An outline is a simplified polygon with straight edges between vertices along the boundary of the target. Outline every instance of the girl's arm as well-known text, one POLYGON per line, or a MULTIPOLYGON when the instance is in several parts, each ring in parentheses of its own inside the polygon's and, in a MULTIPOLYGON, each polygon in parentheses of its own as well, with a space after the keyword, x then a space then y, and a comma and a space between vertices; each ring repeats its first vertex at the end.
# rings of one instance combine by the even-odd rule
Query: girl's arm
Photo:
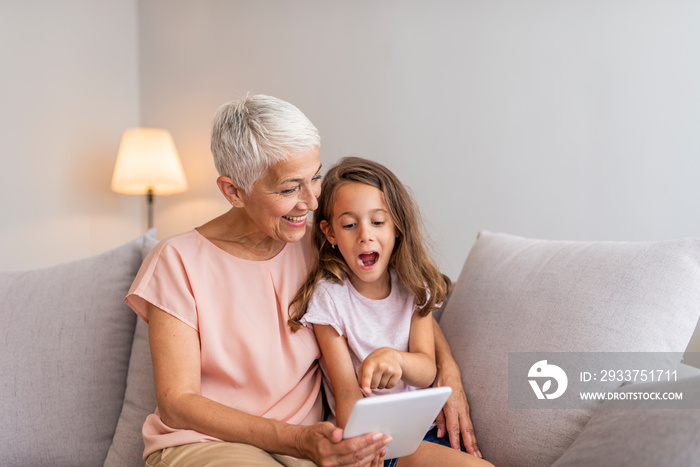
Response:
POLYGON ((430 386, 434 381, 436 374, 434 331, 432 325, 432 314, 422 317, 415 311, 412 316, 409 339, 409 352, 404 352, 386 347, 379 348, 370 354, 362 363, 358 371, 358 379, 363 392, 369 396, 371 389, 393 388, 400 379, 410 385, 422 388, 430 386))
POLYGON ((341 430, 326 422, 321 422, 311 426, 296 426, 249 414, 218 403, 201 395, 201 363, 199 334, 189 326, 153 305, 149 309, 149 337, 153 363, 154 381, 157 402, 161 418, 165 424, 173 428, 194 430, 223 440, 254 445, 266 451, 311 459, 318 464, 323 460, 329 465, 354 465, 360 459, 361 465, 372 466, 378 465, 379 453, 389 441, 376 434, 369 434, 343 441, 341 430))
POLYGON ((363 397, 358 384, 346 339, 342 336, 330 325, 324 325, 314 324, 313 328, 325 361, 333 389, 335 401, 336 422, 339 427, 344 428, 355 402, 363 397))

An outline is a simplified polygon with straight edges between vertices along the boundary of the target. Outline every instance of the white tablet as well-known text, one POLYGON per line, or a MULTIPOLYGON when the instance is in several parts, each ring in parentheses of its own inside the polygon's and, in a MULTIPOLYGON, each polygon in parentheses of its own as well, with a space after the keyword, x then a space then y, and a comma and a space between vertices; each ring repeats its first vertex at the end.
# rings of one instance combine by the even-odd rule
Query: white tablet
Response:
POLYGON ((378 432, 392 435, 393 441, 387 446, 385 458, 390 459, 406 456, 414 452, 417 448, 452 392, 450 387, 437 387, 392 394, 369 397, 356 401, 344 431, 344 437, 348 438, 371 432, 378 432))

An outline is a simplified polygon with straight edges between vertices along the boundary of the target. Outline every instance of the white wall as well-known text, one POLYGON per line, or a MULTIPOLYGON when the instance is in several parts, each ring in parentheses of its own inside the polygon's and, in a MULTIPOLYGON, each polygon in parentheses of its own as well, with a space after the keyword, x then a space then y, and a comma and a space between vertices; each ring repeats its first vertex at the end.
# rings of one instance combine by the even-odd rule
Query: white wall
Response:
POLYGON ((150 0, 141 3, 142 109, 144 121, 173 129, 194 189, 185 199, 163 200, 161 230, 175 233, 203 221, 226 208, 214 184, 215 175, 208 150, 209 122, 218 105, 249 92, 272 94, 294 102, 318 125, 322 135, 322 160, 328 165, 342 155, 359 154, 387 163, 415 192, 445 271, 455 279, 478 230, 486 229, 551 239, 600 240, 651 240, 700 235, 700 58, 700 3, 684 1, 404 1, 341 1, 251 2, 150 0))
POLYGON ((134 238, 144 227, 143 199, 109 192, 109 181, 122 130, 138 124, 170 128, 181 155, 191 188, 186 194, 156 198, 155 222, 161 238, 196 226, 228 208, 214 185, 215 174, 208 146, 210 120, 218 105, 249 92, 273 94, 297 104, 323 133, 322 160, 327 166, 342 155, 359 154, 384 162, 414 190, 443 270, 455 279, 478 230, 486 229, 549 239, 602 240, 651 240, 700 235, 700 29, 700 2, 673 0, 506 0, 363 0, 351 2, 337 0, 257 1, 202 0, 0 1, 0 135, 3 169, 0 173, 0 269, 31 268, 96 253, 134 238))
POLYGON ((125 128, 139 125, 137 0, 54 0, 31 1, 0 0, 0 148, 0 207, 0 271, 41 267, 92 255, 126 242, 143 230, 141 199, 111 193, 109 185, 121 134, 125 128))
MULTIPOLYGON (((597 240, 651 240, 700 235, 700 2, 670 0, 555 1, 369 0, 350 2, 310 0, 253 2, 149 0, 140 4, 142 111, 144 122, 173 129, 193 189, 186 197, 161 200, 161 234, 169 235, 205 221, 227 209, 214 184, 215 174, 208 149, 209 123, 218 105, 249 92, 270 94, 295 102, 316 124, 322 133, 322 161, 328 165, 342 155, 360 154, 386 163, 414 190, 444 271, 455 279, 480 228, 548 239, 597 240)), ((699 332, 692 347, 700 351, 699 332)))

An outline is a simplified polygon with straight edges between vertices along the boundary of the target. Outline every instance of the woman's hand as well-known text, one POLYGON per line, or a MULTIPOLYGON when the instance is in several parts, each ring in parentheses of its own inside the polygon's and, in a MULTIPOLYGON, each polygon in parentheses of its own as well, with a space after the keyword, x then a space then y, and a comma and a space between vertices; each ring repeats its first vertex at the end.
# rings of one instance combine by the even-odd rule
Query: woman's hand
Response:
POLYGON ((467 452, 478 457, 483 458, 479 450, 473 426, 469 413, 469 407, 463 387, 459 371, 456 367, 449 370, 443 368, 439 371, 435 382, 435 386, 448 386, 452 388, 452 393, 436 420, 436 424, 438 429, 437 436, 442 438, 447 431, 452 448, 461 449, 460 437, 467 452))
POLYGON ((343 440, 343 430, 327 422, 319 422, 314 425, 302 427, 297 440, 297 448, 303 456, 311 460, 319 466, 324 467, 349 466, 376 467, 382 467, 386 446, 392 440, 390 435, 383 435, 379 433, 372 433, 343 440))
POLYGON ((382 347, 369 354, 361 364, 358 369, 357 374, 358 382, 362 391, 367 396, 371 395, 372 389, 391 389, 400 381, 403 374, 402 363, 402 353, 390 347, 382 347))
POLYGON ((452 389, 452 393, 436 421, 438 432, 438 437, 443 437, 448 432, 451 448, 460 449, 463 444, 468 453, 483 458, 478 447, 472 422, 469 415, 470 411, 461 378, 461 372, 452 355, 451 350, 437 322, 433 319, 433 328, 434 332, 437 366, 437 375, 433 386, 448 386, 452 389))

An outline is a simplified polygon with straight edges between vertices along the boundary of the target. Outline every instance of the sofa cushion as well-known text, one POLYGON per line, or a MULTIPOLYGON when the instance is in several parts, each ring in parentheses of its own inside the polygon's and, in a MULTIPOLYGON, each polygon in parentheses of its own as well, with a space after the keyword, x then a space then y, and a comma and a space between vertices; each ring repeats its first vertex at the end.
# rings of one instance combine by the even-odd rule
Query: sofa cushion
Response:
POLYGON ((700 376, 676 382, 657 382, 624 387, 620 392, 643 391, 649 393, 656 392, 663 393, 670 392, 682 394, 683 400, 670 402, 641 400, 621 401, 608 400, 596 411, 572 445, 551 467, 595 466, 620 466, 624 465, 645 466, 685 467, 697 464, 700 454, 700 376), (680 409, 672 408, 675 403, 680 409))
POLYGON ((535 240, 502 234, 482 232, 470 252, 446 306, 440 323, 462 372, 480 450, 488 460, 499 466, 548 466, 560 457, 582 430, 595 408, 569 409, 509 409, 508 388, 508 352, 671 352, 660 357, 675 360, 664 362, 671 369, 677 365, 697 323, 700 310, 700 239, 645 243, 617 242, 571 242, 535 240))
POLYGON ((0 418, 5 426, 0 432, 0 465, 100 465, 104 462, 113 437, 122 406, 136 318, 123 299, 141 263, 144 235, 127 244, 98 256, 39 270, 0 274, 0 374, 0 418))
MULTIPOLYGON (((156 405, 153 382, 152 364, 148 338, 148 326, 142 319, 137 319, 136 328, 129 363, 125 397, 113 440, 108 452, 104 467, 142 466, 143 462, 144 443, 141 433, 142 427, 147 416, 155 411, 156 405)), ((144 258, 157 241, 154 237, 147 237, 143 244, 142 254, 144 258)))
POLYGON ((138 318, 136 328, 129 366, 125 398, 112 443, 109 450, 104 466, 109 467, 139 466, 143 464, 143 458, 144 444, 141 432, 146 417, 154 412, 156 405, 153 383, 152 366, 148 340, 148 325, 142 320, 138 318))

